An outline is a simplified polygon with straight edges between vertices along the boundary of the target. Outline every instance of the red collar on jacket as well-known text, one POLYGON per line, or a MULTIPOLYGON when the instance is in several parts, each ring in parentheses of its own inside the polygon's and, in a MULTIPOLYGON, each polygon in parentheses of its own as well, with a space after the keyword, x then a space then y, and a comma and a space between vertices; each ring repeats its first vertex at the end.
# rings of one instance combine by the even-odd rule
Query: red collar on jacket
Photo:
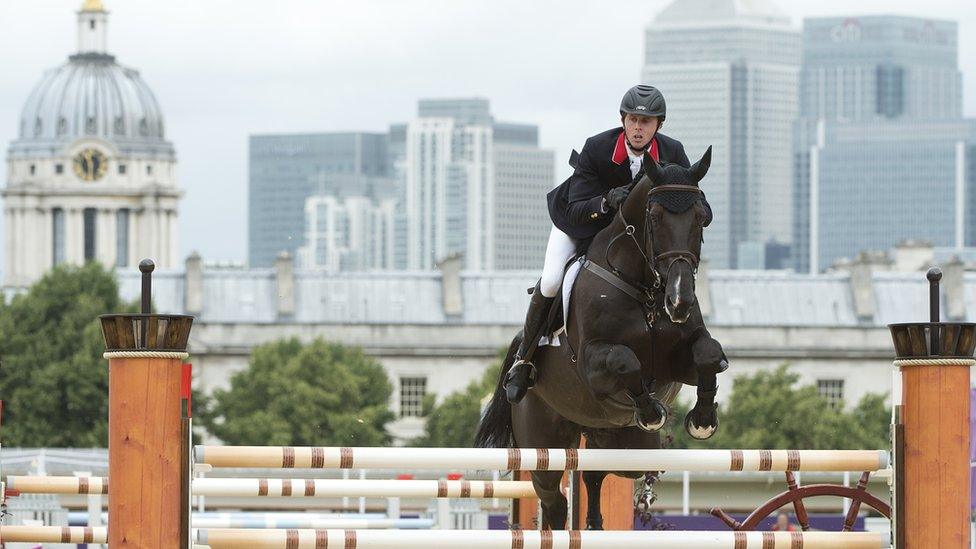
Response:
MULTIPOLYGON (((628 158, 627 147, 625 134, 622 130, 619 136, 611 158, 612 162, 619 165, 623 163, 624 160, 628 158)), ((658 144, 656 134, 652 139, 648 149, 651 156, 655 161, 660 162, 658 144)))

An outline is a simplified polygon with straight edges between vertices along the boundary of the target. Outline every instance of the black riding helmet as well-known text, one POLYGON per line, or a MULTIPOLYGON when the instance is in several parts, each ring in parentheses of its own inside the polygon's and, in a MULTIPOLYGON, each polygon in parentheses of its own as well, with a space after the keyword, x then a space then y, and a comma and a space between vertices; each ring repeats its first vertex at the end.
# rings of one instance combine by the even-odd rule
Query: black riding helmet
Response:
POLYGON ((656 87, 641 84, 630 88, 624 95, 621 101, 620 108, 621 117, 627 114, 633 114, 643 116, 658 117, 662 125, 666 117, 666 103, 663 95, 656 87))

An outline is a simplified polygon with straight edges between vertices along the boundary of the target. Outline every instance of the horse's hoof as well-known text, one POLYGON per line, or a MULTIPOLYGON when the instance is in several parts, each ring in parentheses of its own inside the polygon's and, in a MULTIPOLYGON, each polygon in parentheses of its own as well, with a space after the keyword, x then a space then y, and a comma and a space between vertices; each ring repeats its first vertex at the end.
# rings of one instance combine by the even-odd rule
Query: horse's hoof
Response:
POLYGON ((686 416, 685 421, 685 430, 691 437, 697 440, 706 440, 712 437, 717 430, 719 422, 717 415, 713 410, 709 412, 700 412, 697 407, 691 410, 686 416), (705 415, 705 418, 700 417, 705 415))
POLYGON ((663 428, 667 420, 668 414, 667 409, 659 401, 655 400, 646 408, 638 410, 635 414, 636 424, 643 430, 649 432, 656 432, 663 428))

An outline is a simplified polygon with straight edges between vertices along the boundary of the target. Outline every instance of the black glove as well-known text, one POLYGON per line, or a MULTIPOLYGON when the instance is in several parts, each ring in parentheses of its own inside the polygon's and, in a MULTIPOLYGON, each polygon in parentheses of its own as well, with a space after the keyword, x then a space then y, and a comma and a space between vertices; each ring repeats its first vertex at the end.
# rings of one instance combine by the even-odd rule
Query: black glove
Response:
POLYGON ((631 189, 627 187, 616 187, 607 192, 604 198, 606 204, 609 209, 618 210, 628 197, 631 189))

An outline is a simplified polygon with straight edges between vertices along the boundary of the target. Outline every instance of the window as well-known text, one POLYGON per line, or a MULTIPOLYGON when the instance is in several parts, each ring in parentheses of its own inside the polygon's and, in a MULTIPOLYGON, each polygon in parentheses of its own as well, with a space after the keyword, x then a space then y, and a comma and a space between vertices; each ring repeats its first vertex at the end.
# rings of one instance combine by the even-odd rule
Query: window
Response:
POLYGON ((116 266, 120 267, 124 267, 128 266, 129 230, 129 209, 121 209, 116 212, 117 229, 116 227, 117 235, 116 266))
POLYGON ((63 164, 59 164, 61 163, 55 165, 55 173, 59 175, 63 174, 64 169, 63 164))
POLYGON ((124 175, 126 174, 126 170, 127 168, 125 164, 118 164, 118 174, 120 175, 124 175))
POLYGON ((95 20, 91 20, 90 23, 90 29, 94 30, 96 27, 96 22, 95 20))
POLYGON ((52 254, 54 267, 65 262, 65 241, 64 218, 64 211, 60 208, 56 208, 52 210, 52 230, 53 234, 52 245, 52 254))
POLYGON ((87 262, 95 260, 96 248, 96 225, 97 211, 93 208, 85 208, 83 212, 84 244, 84 260, 87 262))
POLYGON ((146 167, 146 171, 147 175, 151 175, 152 173, 152 167, 151 165, 147 165, 146 167))
POLYGON ((422 414, 422 405, 424 397, 426 393, 426 377, 402 377, 400 380, 400 417, 420 417, 422 414))
POLYGON ((32 164, 29 167, 29 172, 31 176, 35 175, 36 173, 36 165, 32 164))
POLYGON ((844 398, 844 380, 840 379, 819 379, 817 382, 818 392, 827 402, 832 409, 839 409, 843 408, 844 398))

